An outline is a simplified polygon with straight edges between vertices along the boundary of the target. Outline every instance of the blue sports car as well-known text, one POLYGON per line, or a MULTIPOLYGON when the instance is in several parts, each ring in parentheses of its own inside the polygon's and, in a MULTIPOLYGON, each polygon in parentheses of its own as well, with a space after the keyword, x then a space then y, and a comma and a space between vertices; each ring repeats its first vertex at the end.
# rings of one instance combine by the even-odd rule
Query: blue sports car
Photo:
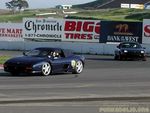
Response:
POLYGON ((123 42, 118 45, 116 50, 115 51, 115 55, 114 59, 116 60, 120 60, 135 59, 143 59, 141 60, 146 61, 146 55, 145 48, 144 48, 137 42, 123 42))
POLYGON ((54 73, 67 72, 71 72, 76 74, 80 74, 83 70, 85 62, 85 57, 81 55, 75 55, 69 50, 65 50, 58 48, 54 48, 43 47, 39 48, 35 48, 35 49, 28 52, 24 52, 23 55, 24 56, 12 58, 8 60, 4 63, 4 71, 9 72, 13 75, 16 75, 22 73, 40 74, 46 76, 50 75, 54 73))

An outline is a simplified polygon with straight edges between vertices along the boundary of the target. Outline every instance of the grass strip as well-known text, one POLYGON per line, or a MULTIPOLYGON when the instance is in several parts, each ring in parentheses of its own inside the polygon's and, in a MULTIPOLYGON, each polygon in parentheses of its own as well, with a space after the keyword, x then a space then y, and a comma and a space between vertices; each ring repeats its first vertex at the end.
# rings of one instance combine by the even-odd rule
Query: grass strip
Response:
POLYGON ((4 64, 5 61, 11 58, 11 56, 1 55, 0 56, 0 64, 4 64))

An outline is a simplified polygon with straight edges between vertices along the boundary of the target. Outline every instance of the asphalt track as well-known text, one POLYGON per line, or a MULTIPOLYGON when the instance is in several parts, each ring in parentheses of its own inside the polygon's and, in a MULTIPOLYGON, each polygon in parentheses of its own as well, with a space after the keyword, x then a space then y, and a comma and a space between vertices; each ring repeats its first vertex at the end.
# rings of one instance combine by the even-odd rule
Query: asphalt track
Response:
MULTIPOLYGON (((149 57, 146 61, 114 61, 112 56, 90 55, 85 55, 86 61, 85 67, 83 73, 78 75, 74 74, 61 73, 50 76, 45 77, 41 76, 26 75, 16 76, 12 76, 8 73, 4 72, 2 68, 0 71, 0 104, 15 103, 20 103, 43 102, 59 102, 82 101, 98 101, 109 100, 107 101, 114 100, 133 100, 144 101, 150 100, 150 61, 149 57)), ((5 52, 0 54, 6 54, 10 55, 15 56, 21 55, 21 52, 13 52, 9 51, 9 52, 3 51, 5 52)))

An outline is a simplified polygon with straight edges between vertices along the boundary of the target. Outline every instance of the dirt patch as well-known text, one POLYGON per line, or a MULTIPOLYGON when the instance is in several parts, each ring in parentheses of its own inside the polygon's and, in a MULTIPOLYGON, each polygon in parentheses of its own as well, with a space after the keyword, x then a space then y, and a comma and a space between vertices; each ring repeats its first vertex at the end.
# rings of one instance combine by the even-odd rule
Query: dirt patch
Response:
POLYGON ((7 14, 11 12, 9 10, 1 9, 0 10, 0 15, 5 14, 7 14))

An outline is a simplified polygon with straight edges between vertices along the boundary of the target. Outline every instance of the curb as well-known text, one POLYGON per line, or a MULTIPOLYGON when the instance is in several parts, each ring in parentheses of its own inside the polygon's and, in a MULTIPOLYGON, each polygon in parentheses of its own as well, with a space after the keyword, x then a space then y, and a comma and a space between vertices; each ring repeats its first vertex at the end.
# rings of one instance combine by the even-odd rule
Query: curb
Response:
POLYGON ((43 98, 33 99, 27 99, 29 98, 23 99, 12 99, 0 100, 0 104, 8 104, 23 103, 37 103, 52 102, 80 102, 95 101, 141 101, 139 100, 144 101, 149 101, 150 99, 150 97, 98 97, 94 98, 96 97, 89 98, 85 97, 86 98, 47 98, 41 99, 43 98))

